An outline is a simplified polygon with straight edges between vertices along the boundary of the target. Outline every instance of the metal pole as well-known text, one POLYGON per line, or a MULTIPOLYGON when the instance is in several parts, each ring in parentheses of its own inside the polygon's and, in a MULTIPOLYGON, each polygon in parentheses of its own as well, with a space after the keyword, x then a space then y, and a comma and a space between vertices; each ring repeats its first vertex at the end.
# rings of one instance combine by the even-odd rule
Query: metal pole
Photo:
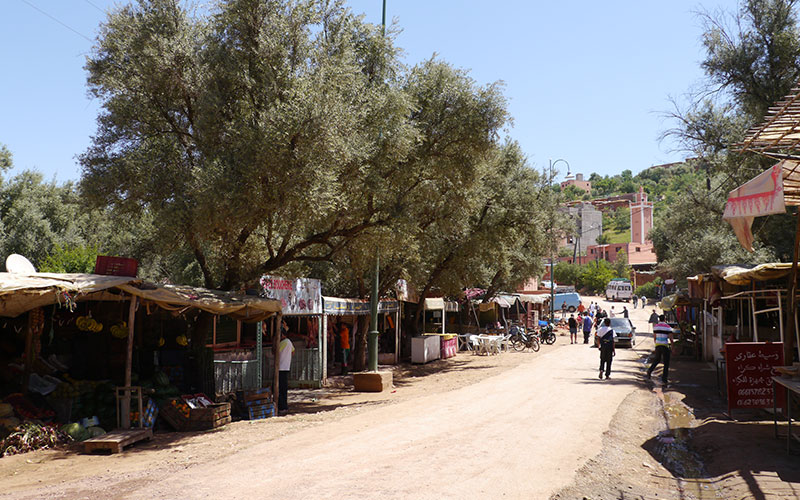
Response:
POLYGON ((378 320, 379 266, 379 256, 376 256, 374 272, 373 283, 371 298, 371 313, 370 330, 368 333, 368 370, 373 371, 377 371, 378 367, 378 320))

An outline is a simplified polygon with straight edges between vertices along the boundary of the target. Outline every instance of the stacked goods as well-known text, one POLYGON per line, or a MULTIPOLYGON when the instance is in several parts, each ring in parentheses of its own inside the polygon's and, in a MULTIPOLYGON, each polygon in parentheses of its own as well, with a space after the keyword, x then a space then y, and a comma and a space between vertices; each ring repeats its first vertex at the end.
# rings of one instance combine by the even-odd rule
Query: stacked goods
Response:
MULTIPOLYGON (((143 409, 143 414, 141 424, 146 428, 151 428, 154 426, 158 413, 158 407, 152 398, 148 398, 147 402, 143 409)), ((139 424, 139 411, 132 411, 130 414, 131 423, 138 426, 139 424)))
POLYGON ((69 435, 50 425, 40 424, 33 422, 25 422, 18 427, 15 431, 0 441, 0 456, 6 456, 23 453, 40 449, 47 449, 70 443, 72 439, 69 435))
POLYGON ((6 397, 4 402, 12 406, 17 415, 24 419, 33 420, 48 420, 54 418, 55 414, 52 410, 39 408, 24 396, 20 393, 14 393, 6 397))
POLYGON ((20 420, 14 416, 14 412, 13 408, 10 404, 6 403, 0 403, 0 427, 10 430, 16 428, 20 424, 20 420))
MULTIPOLYGON (((103 324, 98 322, 89 316, 79 316, 75 323, 79 330, 83 331, 87 331, 97 333, 101 332, 103 329, 103 324)), ((127 329, 126 334, 127 336, 127 329)))
POLYGON ((242 411, 244 417, 250 420, 262 419, 274 416, 274 406, 272 400, 272 394, 270 388, 262 388, 257 390, 247 391, 240 391, 237 395, 237 402, 242 411))

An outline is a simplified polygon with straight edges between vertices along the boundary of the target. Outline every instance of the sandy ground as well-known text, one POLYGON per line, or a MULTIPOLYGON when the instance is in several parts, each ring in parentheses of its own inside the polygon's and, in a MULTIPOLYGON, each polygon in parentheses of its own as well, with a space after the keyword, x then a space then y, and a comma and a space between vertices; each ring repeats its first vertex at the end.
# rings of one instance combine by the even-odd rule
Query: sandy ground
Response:
MULTIPOLYGON (((1 498, 531 498, 535 499, 710 498, 794 498, 798 479, 785 459, 760 470, 743 464, 742 437, 722 439, 728 432, 709 395, 696 392, 702 384, 683 381, 677 368, 675 388, 666 389, 642 379, 643 358, 652 350, 652 338, 642 334, 635 349, 617 349, 611 380, 597 380, 598 352, 582 344, 570 345, 568 336, 560 336, 555 346, 545 346, 537 353, 506 353, 488 358, 462 353, 455 358, 396 371, 395 390, 380 394, 360 394, 347 391, 294 391, 291 416, 251 422, 236 422, 216 431, 196 433, 159 433, 151 442, 138 444, 122 454, 107 456, 86 455, 71 451, 39 452, 0 459, 1 498)), ((786 442, 749 432, 748 443, 779 459, 786 442)), ((639 332, 646 332, 649 309, 630 311, 639 332)), ((752 429, 772 431, 771 422, 753 422, 752 429)), ((712 370, 709 383, 715 393, 712 370)))

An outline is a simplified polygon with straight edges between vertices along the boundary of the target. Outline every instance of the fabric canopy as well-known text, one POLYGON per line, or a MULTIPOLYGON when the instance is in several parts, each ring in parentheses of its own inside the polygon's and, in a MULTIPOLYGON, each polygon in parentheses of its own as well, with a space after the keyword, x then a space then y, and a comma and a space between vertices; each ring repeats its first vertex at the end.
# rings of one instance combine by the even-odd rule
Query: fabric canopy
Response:
POLYGON ((146 287, 140 288, 127 284, 116 287, 129 294, 136 296, 144 301, 148 301, 168 310, 180 310, 190 308, 199 309, 213 314, 229 316, 233 319, 248 322, 254 322, 261 321, 281 311, 282 305, 279 300, 262 298, 255 296, 241 295, 230 292, 221 291, 185 286, 163 285, 152 288, 146 287))
POLYGON ((752 251, 753 236, 751 230, 752 224, 755 217, 786 212, 785 206, 800 205, 800 162, 789 160, 783 160, 744 184, 733 190, 729 194, 724 213, 722 218, 729 222, 742 246, 749 251, 752 251))
POLYGON ((86 295, 127 284, 140 283, 137 278, 86 274, 64 274, 36 273, 29 275, 24 275, 13 273, 0 273, 0 316, 7 317, 15 317, 30 310, 71 300, 75 301, 84 299, 86 295))
POLYGON ((15 317, 30 310, 40 307, 69 301, 96 300, 109 300, 115 298, 114 294, 107 292, 114 290, 133 295, 168 310, 179 310, 189 308, 199 309, 213 314, 228 315, 235 319, 250 322, 260 321, 281 311, 280 301, 253 296, 239 295, 232 292, 216 291, 186 286, 159 285, 143 284, 138 278, 85 274, 60 274, 38 273, 27 275, 8 273, 0 273, 0 316, 15 317))
POLYGON ((526 302, 534 304, 542 304, 549 300, 549 295, 542 294, 538 295, 524 294, 518 294, 519 300, 522 302, 526 302))
POLYGON ((712 273, 730 284, 740 286, 749 285, 751 281, 768 281, 782 278, 788 275, 791 270, 791 263, 766 263, 751 268, 747 268, 739 266, 712 266, 712 273))

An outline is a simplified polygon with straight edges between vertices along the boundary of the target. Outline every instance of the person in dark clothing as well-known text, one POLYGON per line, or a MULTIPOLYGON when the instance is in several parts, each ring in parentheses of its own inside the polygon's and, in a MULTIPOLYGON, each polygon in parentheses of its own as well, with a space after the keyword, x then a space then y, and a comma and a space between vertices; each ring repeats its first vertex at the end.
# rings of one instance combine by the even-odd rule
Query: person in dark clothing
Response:
POLYGON ((615 355, 615 348, 614 344, 615 334, 614 330, 610 326, 610 318, 605 318, 603 321, 603 325, 597 331, 596 336, 600 353, 600 365, 599 378, 603 379, 603 374, 605 371, 605 378, 608 379, 610 378, 612 360, 615 355))
POLYGON ((623 310, 622 314, 624 318, 629 318, 629 312, 626 307, 627 306, 623 306, 623 310))
POLYGON ((569 326, 571 344, 577 343, 577 332, 578 324, 573 314, 571 314, 568 320, 568 328, 569 326))

